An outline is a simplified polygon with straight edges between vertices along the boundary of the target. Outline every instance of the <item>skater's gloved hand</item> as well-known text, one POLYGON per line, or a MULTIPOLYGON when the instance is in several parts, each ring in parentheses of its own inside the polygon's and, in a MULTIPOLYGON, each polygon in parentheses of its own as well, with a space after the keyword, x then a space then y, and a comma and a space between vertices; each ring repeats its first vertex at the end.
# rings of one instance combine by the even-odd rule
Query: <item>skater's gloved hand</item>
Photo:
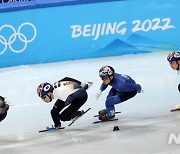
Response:
POLYGON ((93 84, 93 82, 87 82, 86 84, 88 85, 88 90, 93 84))
POLYGON ((100 89, 96 95, 96 99, 97 101, 102 93, 102 91, 100 89))
POLYGON ((81 86, 84 87, 86 85, 88 85, 88 90, 93 84, 93 82, 88 82, 90 81, 81 83, 81 86))

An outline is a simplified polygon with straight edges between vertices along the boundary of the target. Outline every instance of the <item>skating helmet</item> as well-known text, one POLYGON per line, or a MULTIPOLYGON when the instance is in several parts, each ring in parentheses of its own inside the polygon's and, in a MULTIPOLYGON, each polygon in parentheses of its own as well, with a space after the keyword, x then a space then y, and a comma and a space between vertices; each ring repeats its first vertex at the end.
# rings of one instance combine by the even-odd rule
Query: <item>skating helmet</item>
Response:
POLYGON ((167 60, 170 62, 168 63, 172 63, 174 61, 180 60, 180 52, 179 51, 177 52, 173 52, 168 55, 167 60))
POLYGON ((53 88, 51 84, 46 82, 45 83, 41 83, 38 87, 37 90, 38 96, 42 98, 44 96, 49 92, 52 92, 53 90, 53 88))
POLYGON ((114 70, 111 66, 106 66, 108 65, 104 66, 99 70, 99 76, 102 77, 109 76, 113 76, 115 71, 114 70))

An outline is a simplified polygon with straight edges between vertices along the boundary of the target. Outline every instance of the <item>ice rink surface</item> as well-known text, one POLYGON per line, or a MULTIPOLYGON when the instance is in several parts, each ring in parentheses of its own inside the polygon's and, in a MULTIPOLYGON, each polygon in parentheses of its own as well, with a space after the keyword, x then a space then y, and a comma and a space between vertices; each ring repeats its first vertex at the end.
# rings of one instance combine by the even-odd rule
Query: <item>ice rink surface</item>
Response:
POLYGON ((176 104, 180 104, 180 95, 177 89, 179 82, 179 76, 177 72, 172 70, 166 60, 168 52, 159 53, 144 54, 102 58, 70 61, 47 64, 34 65, 5 68, 0 68, 0 95, 6 96, 13 106, 10 107, 7 118, 0 123, 0 154, 72 154, 124 154, 180 154, 180 145, 174 142, 168 144, 171 132, 179 136, 180 141, 180 112, 171 113, 170 109, 174 108, 176 104), (70 127, 66 126, 71 122, 63 122, 62 125, 66 127, 64 130, 59 130, 51 132, 38 133, 38 131, 53 123, 50 116, 50 111, 54 103, 46 104, 37 96, 36 90, 38 85, 42 82, 48 82, 52 83, 66 76, 72 77, 84 81, 91 81, 95 84, 88 90, 89 97, 87 102, 81 109, 85 110, 90 107, 92 108, 90 111, 70 127), (121 104, 116 105, 116 111, 121 111, 122 113, 117 115, 118 121, 98 124, 91 124, 98 119, 93 117, 99 110, 104 108, 104 104, 109 88, 104 91, 99 100, 95 101, 95 96, 101 84, 101 80, 98 76, 98 71, 102 65, 110 65, 115 68, 116 72, 129 75, 138 83, 142 86, 144 93, 138 94, 133 98, 121 104), (113 126, 119 126, 120 131, 113 131, 113 126))

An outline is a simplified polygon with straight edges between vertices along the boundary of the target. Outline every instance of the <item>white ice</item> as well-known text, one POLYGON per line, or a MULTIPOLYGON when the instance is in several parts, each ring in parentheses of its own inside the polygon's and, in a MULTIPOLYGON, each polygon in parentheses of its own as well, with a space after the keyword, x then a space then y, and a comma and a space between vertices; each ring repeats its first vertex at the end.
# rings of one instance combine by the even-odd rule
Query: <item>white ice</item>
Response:
POLYGON ((9 110, 8 115, 5 120, 0 123, 0 154, 52 154, 70 154, 74 153, 79 154, 136 154, 180 154, 179 144, 172 142, 172 144, 168 144, 169 139, 171 132, 179 136, 180 141, 180 112, 171 113, 170 110, 180 103, 180 95, 177 89, 179 82, 179 77, 178 73, 170 68, 166 58, 169 52, 163 52, 159 53, 130 55, 92 59, 70 61, 54 63, 4 68, 0 68, 0 95, 6 96, 12 105, 9 110), (63 122, 62 125, 67 129, 50 132, 38 133, 38 131, 53 123, 51 119, 50 112, 54 102, 47 104, 38 98, 36 91, 38 85, 42 82, 48 82, 52 83, 66 76, 72 77, 84 81, 91 81, 95 84, 88 90, 89 97, 87 102, 81 109, 93 108, 90 111, 70 127, 67 126, 70 122, 63 122), (104 65, 110 65, 114 67, 117 72, 129 75, 138 83, 143 87, 144 93, 138 94, 133 98, 121 104, 116 105, 116 111, 121 111, 122 113, 115 116, 120 120, 112 122, 97 124, 91 124, 98 119, 93 117, 99 110, 104 108, 104 104, 109 88, 103 93, 98 101, 94 99, 101 83, 98 73, 99 68, 104 65), (113 131, 113 126, 119 126, 120 131, 113 131))

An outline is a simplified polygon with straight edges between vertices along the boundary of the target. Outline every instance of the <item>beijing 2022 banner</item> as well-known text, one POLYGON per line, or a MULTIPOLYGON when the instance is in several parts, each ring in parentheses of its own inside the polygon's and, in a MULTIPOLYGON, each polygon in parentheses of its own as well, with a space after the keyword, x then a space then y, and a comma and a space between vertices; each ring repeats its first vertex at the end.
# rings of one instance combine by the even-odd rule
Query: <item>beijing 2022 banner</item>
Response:
POLYGON ((4 67, 18 65, 31 64, 69 60, 100 57, 107 56, 114 56, 128 54, 132 54, 156 52, 171 50, 180 50, 180 44, 179 38, 180 30, 180 20, 178 15, 180 14, 180 0, 159 0, 157 1, 141 0, 113 1, 108 2, 74 5, 51 7, 0 13, 0 67, 4 67))

